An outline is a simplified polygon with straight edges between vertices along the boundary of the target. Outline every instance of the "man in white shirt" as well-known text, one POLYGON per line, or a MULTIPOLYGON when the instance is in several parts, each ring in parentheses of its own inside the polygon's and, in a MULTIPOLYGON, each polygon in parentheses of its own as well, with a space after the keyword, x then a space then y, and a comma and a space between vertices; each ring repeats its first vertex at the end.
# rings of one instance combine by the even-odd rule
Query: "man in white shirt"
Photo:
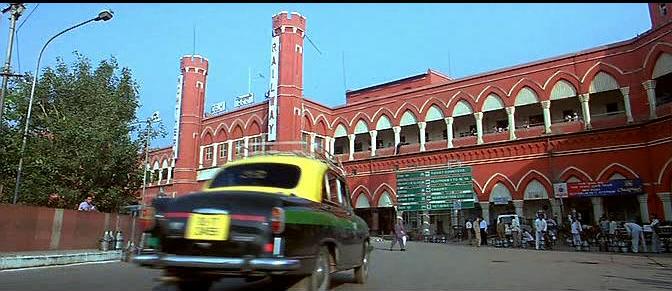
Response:
POLYGON ((577 251, 581 250, 581 236, 580 236, 582 229, 582 227, 578 219, 574 218, 573 217, 571 227, 571 231, 573 239, 573 242, 577 251))
POLYGON ((543 217, 543 214, 538 214, 536 219, 535 222, 535 247, 538 251, 539 250, 543 239, 543 233, 547 231, 547 225, 546 221, 543 217))
POLYGON ((481 218, 480 224, 481 240, 481 244, 483 245, 487 245, 487 230, 488 224, 485 220, 481 218))
POLYGON ((639 243, 640 239, 642 240, 643 248, 645 252, 647 251, 646 242, 645 244, 644 236, 642 231, 642 227, 635 223, 631 222, 627 222, 623 224, 623 225, 630 235, 632 239, 632 252, 634 253, 638 253, 639 249, 639 243))

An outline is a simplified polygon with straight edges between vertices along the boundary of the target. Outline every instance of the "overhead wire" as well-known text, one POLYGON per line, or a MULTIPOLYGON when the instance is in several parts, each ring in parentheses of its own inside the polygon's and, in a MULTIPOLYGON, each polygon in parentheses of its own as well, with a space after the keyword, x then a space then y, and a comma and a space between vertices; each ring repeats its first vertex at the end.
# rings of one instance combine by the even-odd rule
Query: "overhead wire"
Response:
POLYGON ((36 5, 26 17, 19 25, 16 30, 15 33, 16 59, 19 74, 21 71, 20 59, 19 40, 19 32, 21 28, 40 5, 40 3, 37 3, 36 5))

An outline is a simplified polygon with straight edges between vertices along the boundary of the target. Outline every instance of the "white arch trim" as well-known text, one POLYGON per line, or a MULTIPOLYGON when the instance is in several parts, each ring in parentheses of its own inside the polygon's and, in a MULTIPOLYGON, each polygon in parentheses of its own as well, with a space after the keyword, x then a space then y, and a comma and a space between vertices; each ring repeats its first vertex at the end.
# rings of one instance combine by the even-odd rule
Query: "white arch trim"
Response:
POLYGON ((431 97, 427 99, 420 108, 419 112, 424 112, 426 106, 433 100, 437 101, 435 102, 437 103, 444 106, 445 108, 446 104, 445 103, 438 99, 434 97, 431 97))
POLYGON ((483 193, 483 189, 480 184, 475 180, 477 179, 472 178, 472 182, 477 186, 481 193, 483 193))
POLYGON ((612 163, 604 168, 598 175, 596 180, 599 181, 602 177, 603 174, 612 167, 615 166, 619 166, 626 170, 634 176, 634 177, 639 178, 639 175, 634 171, 630 168, 626 166, 619 163, 612 163))
POLYGON ((666 46, 672 48, 672 43, 661 41, 662 42, 657 42, 655 45, 650 48, 644 60, 643 64, 643 68, 646 68, 653 53, 656 49, 656 47, 661 46, 666 46))
POLYGON ((562 177, 565 173, 571 169, 573 169, 583 174, 587 177, 588 177, 589 181, 593 181, 592 177, 589 175, 584 171, 578 168, 573 166, 569 166, 559 174, 559 177, 562 177))
POLYGON ((653 70, 652 77, 650 78, 654 79, 670 73, 672 73, 672 55, 668 53, 662 53, 657 60, 653 70))
POLYGON ((663 174, 668 165, 670 165, 672 162, 672 158, 670 158, 663 166, 660 171, 657 182, 658 184, 662 184, 663 174))
MULTIPOLYGON (((502 89, 501 88, 496 86, 488 85, 478 94, 475 100, 477 103, 486 91, 487 93, 490 88, 494 88, 498 89, 505 94, 506 94, 506 91, 502 89)), ((487 95, 489 96, 489 95, 493 94, 497 95, 496 93, 492 92, 490 92, 492 93, 487 95)))
POLYGON ((200 139, 203 139, 206 133, 210 132, 213 137, 214 140, 215 134, 214 132, 213 132, 211 127, 210 126, 206 126, 203 131, 202 131, 200 135, 200 139))
MULTIPOLYGON (((514 89, 520 84, 524 81, 527 80, 536 85, 540 88, 542 87, 536 82, 536 81, 524 78, 522 78, 512 86, 508 93, 508 96, 511 96, 513 92, 514 89)), ((525 87, 530 87, 526 85, 522 87, 524 88, 525 87)))
POLYGON ((361 185, 357 186, 351 193, 351 196, 353 196, 359 192, 357 191, 361 188, 363 188, 366 193, 370 196, 371 196, 371 194, 369 190, 363 185, 361 185))
POLYGON ((597 63, 590 67, 582 77, 580 81, 582 83, 584 83, 586 78, 595 68, 601 64, 612 68, 619 72, 619 74, 623 75, 623 71, 619 68, 614 65, 608 63, 602 62, 597 62, 597 63))
POLYGON ((368 114, 363 112, 359 112, 350 120, 349 124, 352 128, 353 122, 358 121, 364 120, 370 122, 372 122, 372 120, 368 114), (365 118, 360 116, 361 115, 362 115, 366 117, 366 120, 365 118))
POLYGON ((518 191, 517 190, 516 184, 511 181, 508 177, 500 173, 495 173, 487 180, 483 188, 482 187, 482 192, 486 189, 488 189, 488 186, 492 179, 493 179, 497 176, 501 176, 502 177, 506 180, 514 187, 514 191, 518 191))
POLYGON ((373 193, 378 193, 378 192, 383 186, 387 186, 387 190, 385 191, 389 190, 396 198, 396 191, 388 184, 383 182, 382 184, 377 187, 373 193))
POLYGON ((609 74, 603 71, 601 71, 594 77, 590 84, 589 89, 589 93, 597 93, 602 92, 619 89, 619 85, 615 78, 609 74))
POLYGON ((579 79, 576 75, 570 72, 559 70, 561 71, 557 71, 546 80, 542 88, 544 90, 546 90, 546 88, 551 80, 557 75, 562 74, 560 73, 565 73, 572 76, 578 81, 579 79))
POLYGON ((399 116, 399 112, 404 109, 406 108, 406 109, 404 112, 409 111, 411 111, 405 107, 408 103, 408 105, 413 107, 414 108, 419 112, 421 111, 413 104, 405 102, 398 108, 394 115, 394 118, 397 118, 399 116))
POLYGON ((552 186, 553 184, 545 175, 540 172, 536 170, 532 169, 533 170, 530 170, 524 175, 522 177, 516 185, 516 190, 519 189, 520 189, 520 183, 521 183, 525 180, 527 176, 533 173, 534 173, 540 176, 547 182, 552 186))

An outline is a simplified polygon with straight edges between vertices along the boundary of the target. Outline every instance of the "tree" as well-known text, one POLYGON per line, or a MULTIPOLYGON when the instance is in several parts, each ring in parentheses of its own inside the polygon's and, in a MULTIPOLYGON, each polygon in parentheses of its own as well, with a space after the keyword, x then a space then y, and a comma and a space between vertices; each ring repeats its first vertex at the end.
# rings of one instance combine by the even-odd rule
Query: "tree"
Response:
MULTIPOLYGON (((73 208, 88 195, 93 194, 95 203, 100 211, 112 211, 136 201, 135 195, 141 186, 143 173, 139 156, 143 149, 145 134, 140 134, 134 139, 130 133, 140 129, 141 123, 137 121, 136 112, 138 105, 138 86, 128 68, 120 68, 114 57, 101 61, 94 69, 89 59, 75 52, 76 60, 69 66, 59 57, 55 68, 47 67, 38 81, 34 98, 19 195, 19 202, 34 205, 73 208)), ((18 155, 27 111, 31 80, 21 80, 13 84, 7 102, 5 127, 0 134, 0 160, 7 162, 0 165, 2 191, 1 202, 12 202, 18 155)), ((166 135, 161 126, 158 131, 152 128, 150 136, 166 135)))

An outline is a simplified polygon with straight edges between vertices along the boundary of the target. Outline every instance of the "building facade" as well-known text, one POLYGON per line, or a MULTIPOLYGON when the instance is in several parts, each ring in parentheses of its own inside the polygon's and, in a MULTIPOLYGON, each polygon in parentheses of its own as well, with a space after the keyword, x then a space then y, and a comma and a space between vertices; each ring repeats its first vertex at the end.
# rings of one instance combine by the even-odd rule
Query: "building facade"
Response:
MULTIPOLYGON (((579 52, 458 79, 433 71, 345 93, 345 105, 332 108, 313 101, 303 95, 303 37, 306 30, 306 18, 297 13, 282 12, 273 16, 273 37, 280 50, 270 60, 277 70, 277 84, 271 83, 271 99, 215 116, 204 115, 204 94, 207 83, 208 60, 200 56, 182 56, 179 90, 179 136, 175 147, 151 151, 148 167, 152 172, 144 202, 150 201, 160 192, 170 195, 182 195, 199 189, 219 166, 262 149, 256 144, 270 139, 268 133, 277 128, 274 141, 307 141, 311 150, 325 149, 341 160, 348 174, 352 203, 360 210, 366 210, 371 230, 386 231, 378 212, 397 204, 396 172, 437 168, 453 164, 472 167, 475 209, 462 211, 461 218, 479 215, 492 221, 498 214, 512 212, 531 219, 539 208, 563 218, 570 209, 576 209, 590 224, 606 213, 622 220, 636 218, 647 223, 651 213, 672 221, 672 23, 668 4, 649 4, 652 28, 632 39, 579 52), (598 197, 555 198, 554 184, 598 182, 623 179, 640 181, 644 191, 632 195, 621 193, 598 197)), ((445 230, 449 225, 440 214, 431 220, 445 230)))

